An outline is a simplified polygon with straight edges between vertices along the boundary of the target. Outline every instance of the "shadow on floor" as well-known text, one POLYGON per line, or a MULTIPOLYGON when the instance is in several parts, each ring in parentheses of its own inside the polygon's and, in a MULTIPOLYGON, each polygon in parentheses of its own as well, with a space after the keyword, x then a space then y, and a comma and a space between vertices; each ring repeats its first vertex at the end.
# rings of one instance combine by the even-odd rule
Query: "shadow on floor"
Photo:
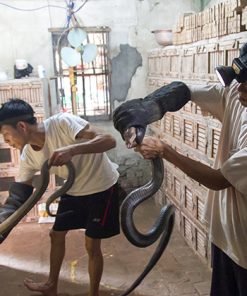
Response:
MULTIPOLYGON (((27 272, 18 270, 3 266, 0 266, 1 288, 0 292, 0 296, 4 296, 8 295, 15 296, 36 296, 41 295, 41 293, 29 291, 23 284, 23 280, 26 278, 31 278, 36 281, 42 281, 46 279, 43 275, 35 274, 35 275, 27 272)), ((60 280, 59 285, 59 290, 64 292, 58 293, 58 296, 88 296, 88 292, 89 288, 86 284, 73 283, 65 280, 60 280)), ((101 286, 100 291, 100 296, 120 296, 125 290, 118 290, 113 288, 101 286)), ((135 292, 131 292, 130 296, 146 296, 146 295, 135 292)))
MULTIPOLYGON (((28 291, 22 281, 27 277, 39 282, 45 281, 49 266, 49 251, 50 247, 49 232, 52 224, 20 223, 11 233, 8 238, 0 247, 0 296, 36 296, 41 294, 28 291)), ((157 264, 130 296, 208 296, 209 292, 211 272, 200 260, 187 245, 176 227, 175 227, 168 247, 157 264)), ((101 283, 100 296, 119 296, 126 291, 143 270, 155 250, 157 243, 147 248, 137 248, 131 245, 122 233, 115 237, 102 241, 102 248, 104 259, 104 271, 101 283)), ((61 296, 88 296, 87 254, 85 249, 84 232, 80 230, 68 232, 66 243, 66 254, 61 271, 58 290, 61 296)), ((144 232, 152 226, 160 210, 160 209, 150 202, 139 206, 135 214, 138 228, 144 232)))

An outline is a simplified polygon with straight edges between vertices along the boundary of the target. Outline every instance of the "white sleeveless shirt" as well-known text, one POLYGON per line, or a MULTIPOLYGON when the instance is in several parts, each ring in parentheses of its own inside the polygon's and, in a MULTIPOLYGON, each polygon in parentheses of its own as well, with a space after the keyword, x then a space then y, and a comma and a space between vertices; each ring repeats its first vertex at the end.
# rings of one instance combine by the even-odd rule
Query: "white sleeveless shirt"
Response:
MULTIPOLYGON (((31 179, 36 172, 40 171, 44 161, 51 157, 54 151, 55 150, 75 143, 79 143, 88 140, 76 139, 76 135, 85 128, 88 123, 87 121, 77 116, 66 113, 59 113, 49 118, 44 121, 45 135, 45 143, 41 151, 34 151, 30 144, 25 146, 21 154, 21 159, 19 175, 20 182, 24 182, 31 179)), ((119 174, 116 168, 118 166, 111 162, 106 153, 94 153, 90 154, 83 154, 74 156, 72 159, 76 172, 76 176, 74 184, 67 193, 74 196, 81 196, 103 191, 107 189, 117 182, 119 174)), ((50 173, 53 173, 60 177, 66 179, 68 174, 66 166, 58 167, 53 166, 50 170, 50 173)))
POLYGON ((224 252, 235 262, 240 266, 247 269, 247 109, 241 105, 238 99, 238 90, 237 92, 238 83, 233 82, 230 87, 223 88, 221 85, 209 85, 201 87, 190 87, 192 94, 192 100, 200 106, 203 110, 208 111, 222 122, 221 134, 214 166, 215 169, 220 169, 225 178, 233 185, 223 190, 217 191, 210 190, 206 200, 205 209, 205 221, 209 228, 209 239, 224 252))

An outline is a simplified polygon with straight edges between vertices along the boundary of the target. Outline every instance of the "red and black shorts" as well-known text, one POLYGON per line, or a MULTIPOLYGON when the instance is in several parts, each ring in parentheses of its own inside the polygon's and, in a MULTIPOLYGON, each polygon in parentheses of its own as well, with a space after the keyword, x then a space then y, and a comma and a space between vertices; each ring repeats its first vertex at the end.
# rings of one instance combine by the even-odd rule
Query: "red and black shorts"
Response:
POLYGON ((62 195, 60 200, 58 208, 57 214, 64 214, 57 216, 53 227, 53 231, 65 231, 75 229, 86 229, 85 233, 88 237, 95 238, 107 238, 116 235, 120 233, 119 216, 119 208, 118 185, 117 183, 105 191, 83 196, 62 195))

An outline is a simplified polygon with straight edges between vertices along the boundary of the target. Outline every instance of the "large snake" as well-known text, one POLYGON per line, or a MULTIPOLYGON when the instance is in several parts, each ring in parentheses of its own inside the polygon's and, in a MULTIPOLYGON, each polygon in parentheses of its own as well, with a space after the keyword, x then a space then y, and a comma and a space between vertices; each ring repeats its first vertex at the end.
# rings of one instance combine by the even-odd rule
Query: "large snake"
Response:
MULTIPOLYGON (((33 207, 40 199, 46 190, 49 183, 49 169, 48 160, 44 162, 44 163, 41 169, 40 179, 41 179, 35 191, 26 201, 26 202, 11 215, 0 224, 0 241, 2 236, 9 231, 18 224, 18 223, 33 207)), ((48 209, 51 202, 52 202, 60 196, 68 191, 74 183, 75 175, 75 170, 71 161, 65 164, 68 170, 68 177, 65 183, 56 191, 49 197, 48 202, 48 209)))
MULTIPOLYGON (((162 184, 164 175, 164 168, 162 159, 158 158, 152 160, 152 180, 143 186, 131 192, 124 200, 121 207, 121 223, 122 229, 127 239, 134 245, 138 247, 146 247, 152 244, 161 236, 160 242, 150 260, 141 274, 127 290, 120 296, 126 296, 134 290, 151 270, 162 255, 169 241, 173 229, 174 221, 174 207, 171 205, 167 205, 163 207, 157 220, 151 230, 145 234, 140 233, 134 225, 133 217, 133 213, 136 207, 141 203, 156 193, 162 184)), ((41 169, 40 182, 34 193, 28 198, 26 202, 11 215, 0 224, 0 241, 2 236, 15 227, 18 223, 32 208, 40 199, 46 190, 49 183, 49 170, 48 159, 43 165, 41 169)), ((48 199, 46 203, 46 209, 49 215, 56 216, 50 212, 49 205, 55 200, 63 194, 66 193, 73 184, 75 177, 75 170, 72 161, 66 164, 68 171, 68 178, 61 188, 54 192, 48 199)))
MULTIPOLYGON (((164 166, 162 158, 156 158, 152 160, 152 179, 145 185, 129 193, 122 203, 121 210, 121 226, 125 236, 135 246, 143 248, 151 245, 161 236, 160 240, 150 260, 143 271, 133 283, 121 296, 126 296, 134 290, 138 286, 159 260, 167 246, 172 232, 175 218, 175 210, 174 205, 168 204, 163 207, 156 221, 151 229, 145 234, 139 232, 136 227, 133 220, 133 213, 137 206, 157 192, 163 183, 164 173, 164 166)), ((141 132, 137 130, 136 135, 141 132)), ((143 139, 143 135, 139 137, 143 139)))

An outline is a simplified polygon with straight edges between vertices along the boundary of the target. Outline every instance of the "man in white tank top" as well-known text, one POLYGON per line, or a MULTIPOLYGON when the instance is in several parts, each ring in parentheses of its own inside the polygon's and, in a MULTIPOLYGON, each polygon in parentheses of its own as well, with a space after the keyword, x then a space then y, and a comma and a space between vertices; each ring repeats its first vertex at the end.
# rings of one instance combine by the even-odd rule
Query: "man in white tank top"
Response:
POLYGON ((247 82, 238 84, 235 80, 229 87, 224 87, 220 84, 216 84, 196 86, 187 86, 181 82, 174 82, 162 87, 143 99, 138 99, 126 102, 116 109, 113 116, 115 126, 123 136, 129 132, 126 142, 128 148, 135 147, 136 151, 141 153, 145 159, 151 159, 157 157, 163 158, 170 162, 189 176, 210 189, 206 201, 204 218, 209 230, 209 238, 212 243, 212 262, 213 272, 211 290, 211 296, 247 296, 247 108, 247 82), (203 111, 209 112, 223 124, 215 162, 213 168, 178 152, 169 145, 157 137, 144 137, 140 145, 134 141, 138 131, 131 135, 132 129, 127 129, 131 127, 145 131, 147 124, 160 119, 168 111, 178 111, 189 99, 199 105, 203 111))
POLYGON ((46 283, 36 283, 29 279, 24 280, 25 286, 30 290, 40 292, 48 296, 57 296, 57 289, 59 274, 65 252, 65 238, 68 231, 72 229, 85 229, 85 244, 89 260, 90 296, 99 296, 99 286, 103 270, 103 258, 101 250, 101 239, 119 234, 119 206, 117 181, 119 176, 115 164, 110 161, 105 152, 116 146, 116 141, 112 136, 94 127, 88 122, 80 117, 65 113, 57 114, 37 124, 32 107, 23 100, 13 99, 2 105, 0 112, 0 130, 6 143, 21 151, 21 158, 19 180, 23 184, 31 186, 34 174, 40 170, 44 162, 48 159, 51 166, 50 172, 62 178, 67 179, 67 168, 63 165, 70 161, 74 164, 76 174, 74 183, 67 193, 60 198, 58 213, 71 212, 67 215, 57 216, 51 234, 50 273, 46 283))

